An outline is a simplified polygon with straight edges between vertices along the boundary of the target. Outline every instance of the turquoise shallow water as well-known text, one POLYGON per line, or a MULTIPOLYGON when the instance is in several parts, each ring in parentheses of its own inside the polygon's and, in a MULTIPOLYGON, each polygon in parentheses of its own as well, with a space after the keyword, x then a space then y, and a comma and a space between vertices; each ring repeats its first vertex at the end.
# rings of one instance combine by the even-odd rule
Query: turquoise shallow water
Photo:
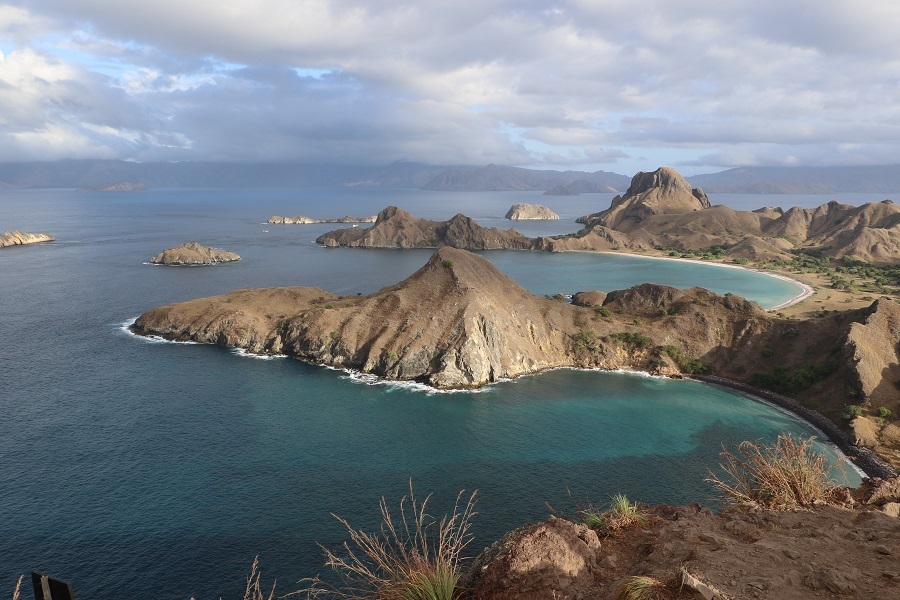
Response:
MULTIPOLYGON (((429 194, 404 190, 329 196, 324 192, 276 190, 164 190, 140 194, 82 194, 64 191, 0 192, 0 227, 53 232, 57 243, 0 251, 0 589, 8 588, 21 571, 42 570, 72 581, 80 598, 236 598, 253 556, 259 553, 266 577, 277 577, 284 587, 321 569, 317 541, 335 546, 344 536, 328 513, 338 513, 359 525, 373 526, 379 497, 400 498, 412 478, 418 493, 434 492, 434 510, 444 510, 460 489, 479 489, 479 513, 474 523, 478 549, 520 523, 546 517, 546 503, 570 511, 572 499, 601 504, 618 491, 645 502, 707 501, 712 491, 703 480, 721 448, 748 439, 772 440, 780 431, 811 434, 807 427, 786 414, 735 393, 707 385, 624 374, 560 370, 492 386, 477 393, 432 394, 403 386, 366 384, 343 373, 284 359, 258 360, 216 347, 151 342, 123 332, 122 325, 151 306, 250 286, 316 285, 341 293, 369 292, 404 277, 426 262, 429 251, 327 251, 310 242, 330 226, 282 227, 260 225, 270 214, 365 214, 400 198, 413 213, 442 219, 459 210, 505 226, 499 217, 519 195, 429 194), (193 239, 240 253, 240 263, 199 269, 154 267, 142 263, 164 248, 193 239)), ((615 288, 653 280, 737 291, 740 284, 763 303, 776 281, 744 271, 605 255, 490 252, 488 258, 537 294, 615 288)), ((535 234, 574 230, 574 223, 529 224, 535 234)), ((596 209, 572 204, 568 211, 574 215, 596 209)))

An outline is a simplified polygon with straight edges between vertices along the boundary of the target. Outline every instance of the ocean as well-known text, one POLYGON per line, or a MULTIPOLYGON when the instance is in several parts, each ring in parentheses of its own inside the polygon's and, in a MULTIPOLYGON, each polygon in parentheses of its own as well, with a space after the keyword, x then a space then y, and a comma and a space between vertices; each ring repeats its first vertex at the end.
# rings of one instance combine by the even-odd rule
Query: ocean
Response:
MULTIPOLYGON (((557 370, 468 392, 436 393, 415 385, 385 383, 284 358, 261 359, 218 347, 152 341, 129 334, 126 324, 151 307, 251 286, 313 285, 341 294, 369 293, 406 277, 427 261, 429 250, 324 249, 312 240, 338 225, 266 226, 270 215, 325 217, 370 215, 392 203, 425 218, 445 219, 460 211, 488 226, 515 227, 530 236, 576 231, 575 217, 608 207, 612 194, 554 198, 531 193, 459 193, 406 190, 165 189, 131 193, 84 193, 71 190, 0 191, 0 228, 52 233, 57 242, 0 250, 0 590, 11 590, 18 575, 35 569, 71 582, 78 598, 238 599, 254 556, 259 555, 264 582, 277 578, 279 592, 291 591, 299 579, 324 572, 320 543, 334 548, 346 538, 332 512, 367 530, 377 527, 379 497, 395 506, 411 484, 437 515, 450 509, 459 490, 479 490, 473 554, 519 524, 545 519, 550 509, 572 514, 576 503, 602 505, 618 492, 645 503, 714 502, 712 487, 704 481, 722 449, 748 439, 771 441, 782 431, 811 436, 816 432, 788 414, 733 391, 690 381, 673 381, 636 374, 557 370), (240 262, 200 268, 152 266, 147 261, 158 252, 190 240, 240 253, 240 262), (561 214, 561 221, 512 223, 501 218, 514 202, 541 202, 561 214)), ((539 294, 620 289, 646 281, 736 293, 772 307, 800 293, 795 284, 750 271, 701 264, 589 253, 554 254, 495 251, 482 253, 523 286, 539 294)), ((757 205, 788 204, 784 199, 756 196, 757 205)))

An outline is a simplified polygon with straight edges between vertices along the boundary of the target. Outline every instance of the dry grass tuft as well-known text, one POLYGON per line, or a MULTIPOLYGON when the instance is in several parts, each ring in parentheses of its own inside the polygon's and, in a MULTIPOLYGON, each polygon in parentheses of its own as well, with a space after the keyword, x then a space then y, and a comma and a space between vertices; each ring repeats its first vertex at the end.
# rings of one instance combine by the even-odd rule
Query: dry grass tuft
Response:
POLYGON ((720 454, 722 461, 719 465, 724 474, 720 476, 710 471, 708 480, 724 495, 725 499, 735 504, 750 503, 780 509, 809 506, 816 503, 826 502, 835 488, 830 479, 827 458, 812 449, 812 441, 816 438, 796 438, 788 434, 781 434, 774 445, 762 445, 746 441, 736 447, 736 453, 725 451, 720 454))
POLYGON ((470 527, 474 511, 476 493, 472 493, 465 503, 462 490, 457 497, 452 514, 438 521, 425 511, 430 495, 420 502, 415 498, 410 481, 410 493, 401 500, 399 520, 395 521, 384 498, 379 502, 382 519, 380 531, 372 534, 353 528, 346 520, 334 515, 347 529, 350 540, 344 543, 339 554, 325 547, 326 564, 335 572, 341 582, 337 587, 317 578, 305 580, 307 587, 297 593, 305 594, 309 598, 331 598, 348 600, 376 598, 390 600, 452 600, 458 596, 457 584, 459 579, 463 551, 471 540, 470 527))
POLYGON ((616 600, 669 600, 673 597, 666 583, 654 578, 645 576, 632 576, 627 579, 618 590, 616 596, 616 600))
POLYGON ((644 524, 650 517, 640 509, 638 503, 631 503, 624 494, 617 494, 612 497, 610 505, 607 510, 600 512, 591 505, 584 507, 578 507, 578 514, 583 523, 594 530, 610 533, 644 524))

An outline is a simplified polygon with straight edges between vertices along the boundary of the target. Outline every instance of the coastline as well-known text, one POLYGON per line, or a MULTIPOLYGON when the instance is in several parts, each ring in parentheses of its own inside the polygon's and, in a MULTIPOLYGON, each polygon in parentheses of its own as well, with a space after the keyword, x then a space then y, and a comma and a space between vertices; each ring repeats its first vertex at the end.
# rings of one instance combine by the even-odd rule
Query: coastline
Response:
POLYGON ((741 269, 758 273, 795 284, 801 289, 801 293, 787 301, 766 309, 768 311, 773 311, 792 306, 799 303, 813 295, 816 290, 811 286, 786 275, 769 271, 738 265, 691 259, 674 258, 666 256, 658 256, 608 250, 597 251, 591 250, 575 250, 571 252, 603 253, 629 256, 640 258, 686 262, 725 268, 741 269))
POLYGON ((716 385, 745 393, 758 401, 771 404, 785 410, 822 433, 830 442, 834 443, 849 460, 870 478, 877 477, 885 479, 898 476, 896 470, 871 449, 855 445, 848 434, 839 428, 834 422, 817 411, 805 407, 792 399, 774 392, 759 389, 746 384, 725 378, 711 375, 695 375, 690 378, 707 384, 716 385))
MULTIPOLYGON (((778 394, 725 378, 709 375, 692 375, 685 378, 709 385, 715 385, 741 392, 753 400, 774 406, 785 411, 820 432, 825 438, 836 446, 851 463, 868 477, 890 478, 897 475, 896 471, 872 450, 854 445, 847 434, 828 418, 816 411, 804 407, 794 400, 778 394)), ((369 385, 381 385, 421 392, 430 395, 437 395, 461 393, 482 393, 499 383, 513 383, 522 377, 538 376, 547 372, 559 370, 570 370, 588 372, 603 372, 651 378, 670 379, 670 377, 636 369, 609 369, 576 367, 572 365, 553 367, 521 375, 515 378, 498 380, 477 388, 451 389, 440 389, 421 382, 394 380, 348 368, 302 361, 309 365, 343 373, 343 378, 354 384, 369 385)), ((131 328, 137 317, 115 324, 118 330, 131 337, 138 338, 151 343, 200 344, 200 342, 170 340, 156 336, 147 336, 135 333, 131 328)), ((275 358, 298 358, 288 355, 256 355, 239 348, 230 348, 243 357, 270 359, 275 358)))

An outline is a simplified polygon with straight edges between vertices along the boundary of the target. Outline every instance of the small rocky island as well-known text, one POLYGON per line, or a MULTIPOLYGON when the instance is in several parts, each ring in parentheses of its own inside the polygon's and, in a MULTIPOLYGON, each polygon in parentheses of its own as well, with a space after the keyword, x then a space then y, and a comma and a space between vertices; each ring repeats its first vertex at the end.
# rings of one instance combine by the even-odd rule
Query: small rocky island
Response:
POLYGON ((513 205, 505 215, 505 219, 516 220, 559 220, 560 216, 548 208, 539 204, 518 203, 513 205))
POLYGON ((301 215, 292 217, 272 216, 267 221, 268 224, 308 224, 331 223, 357 224, 362 223, 375 223, 377 216, 358 217, 346 216, 338 218, 328 219, 316 219, 301 215))
POLYGON ((240 256, 234 253, 204 246, 196 242, 189 242, 177 247, 167 249, 149 260, 151 264, 156 264, 178 266, 193 266, 210 265, 225 262, 231 262, 239 260, 240 256))
POLYGON ((10 231, 4 231, 0 237, 0 248, 5 247, 31 244, 45 242, 54 241, 54 237, 47 233, 28 233, 17 230, 10 231))

